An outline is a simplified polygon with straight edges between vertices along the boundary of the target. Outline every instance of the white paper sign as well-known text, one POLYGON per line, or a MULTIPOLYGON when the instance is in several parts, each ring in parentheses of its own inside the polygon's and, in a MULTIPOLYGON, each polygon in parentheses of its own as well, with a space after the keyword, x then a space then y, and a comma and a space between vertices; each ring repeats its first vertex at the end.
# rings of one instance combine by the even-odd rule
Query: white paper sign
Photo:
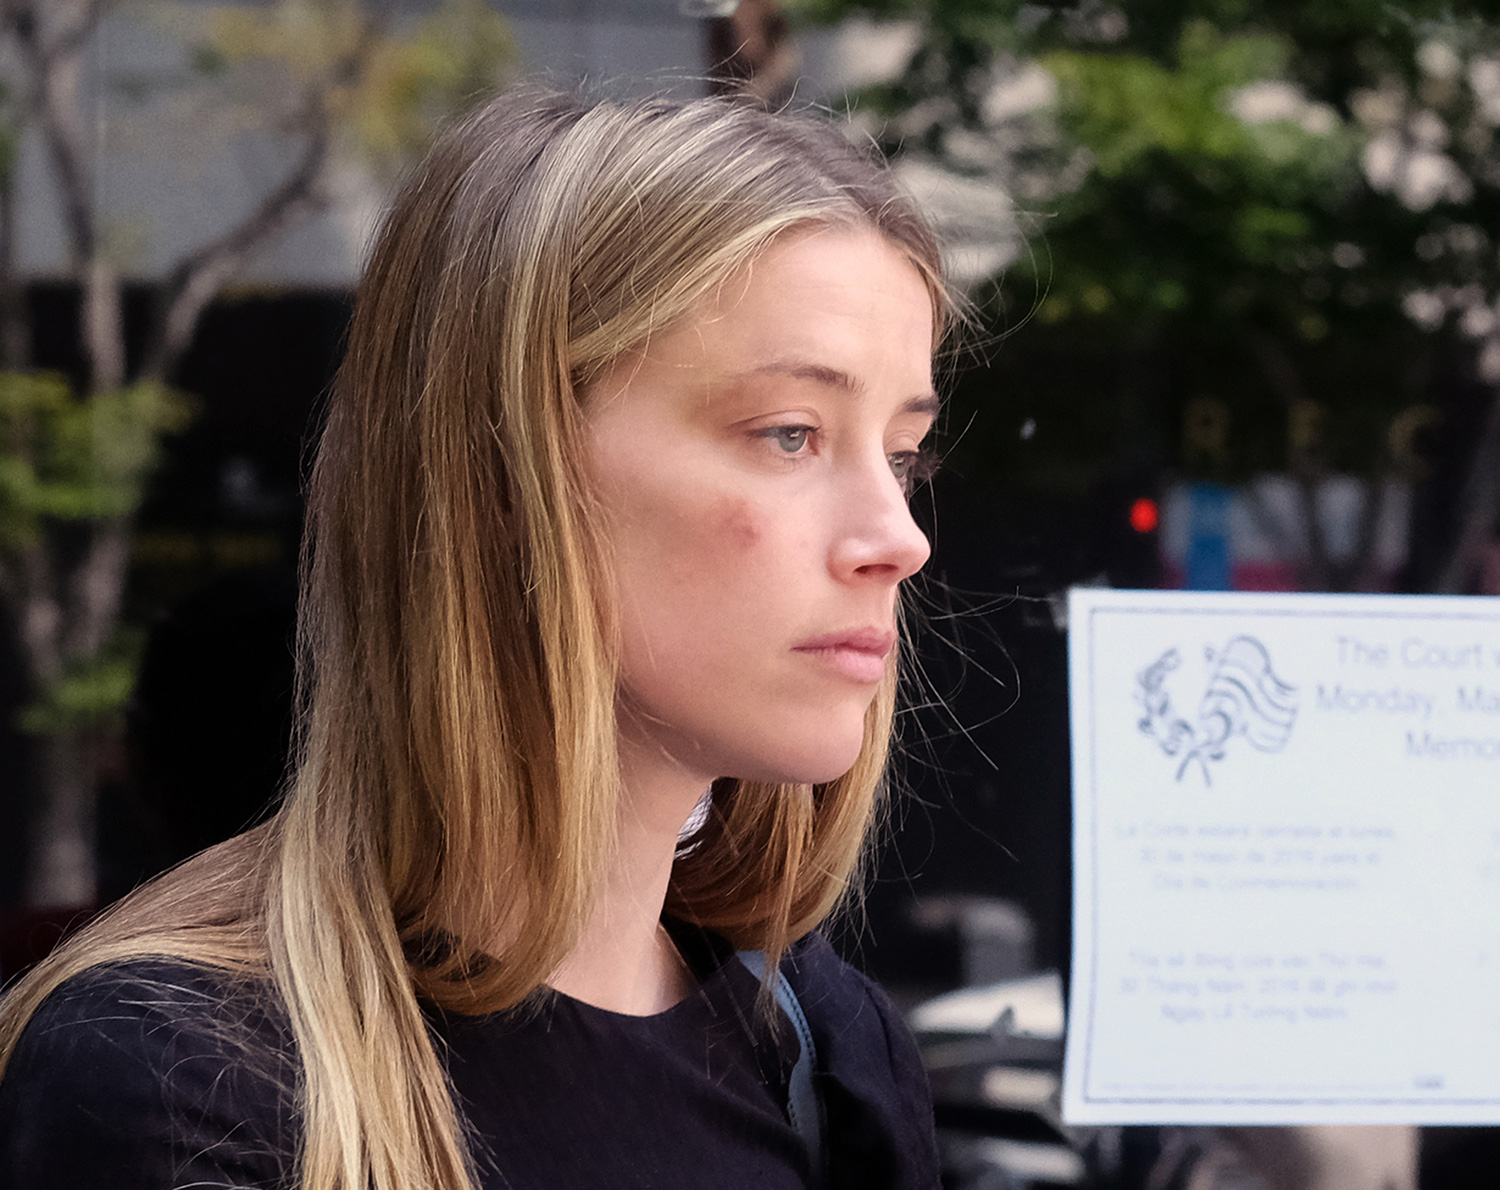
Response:
POLYGON ((1065 1119, 1099 1123, 1500 1123, 1500 599, 1079 590, 1071 592, 1069 617, 1074 806, 1074 940, 1064 1093, 1065 1119))

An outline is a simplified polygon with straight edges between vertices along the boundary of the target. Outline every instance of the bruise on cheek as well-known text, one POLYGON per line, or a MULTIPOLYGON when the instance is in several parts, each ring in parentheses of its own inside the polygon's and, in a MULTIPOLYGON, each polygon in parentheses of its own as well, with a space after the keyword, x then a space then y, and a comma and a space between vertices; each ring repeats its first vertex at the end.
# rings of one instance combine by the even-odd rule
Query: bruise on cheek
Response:
POLYGON ((764 515, 750 500, 740 497, 722 497, 715 501, 711 521, 712 536, 725 547, 736 552, 748 551, 758 545, 763 538, 765 529, 764 515))

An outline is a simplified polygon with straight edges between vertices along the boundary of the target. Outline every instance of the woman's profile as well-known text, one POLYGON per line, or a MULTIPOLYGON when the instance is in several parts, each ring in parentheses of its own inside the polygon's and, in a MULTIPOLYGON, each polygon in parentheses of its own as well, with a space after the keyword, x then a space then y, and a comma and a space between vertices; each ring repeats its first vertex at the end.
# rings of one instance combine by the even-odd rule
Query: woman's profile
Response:
POLYGON ((830 127, 722 100, 610 102, 532 87, 495 98, 444 134, 392 207, 362 282, 310 483, 299 627, 299 741, 283 804, 273 819, 146 885, 68 943, 0 1000, 0 1184, 7 1186, 422 1188, 936 1186, 931 1110, 916 1049, 886 998, 812 932, 851 891, 880 801, 895 699, 899 589, 929 553, 906 504, 937 409, 931 362, 946 316, 937 250, 925 222, 883 169, 830 127))

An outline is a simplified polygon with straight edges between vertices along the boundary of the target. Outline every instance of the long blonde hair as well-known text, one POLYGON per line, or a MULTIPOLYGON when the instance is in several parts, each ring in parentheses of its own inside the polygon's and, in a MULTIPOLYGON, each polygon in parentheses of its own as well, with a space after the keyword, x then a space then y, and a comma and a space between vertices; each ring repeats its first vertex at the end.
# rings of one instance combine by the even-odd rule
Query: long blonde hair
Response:
MULTIPOLYGON (((829 126, 724 100, 616 102, 533 88, 501 95, 447 131, 395 201, 364 277, 311 480, 299 625, 299 747, 283 807, 269 824, 209 851, 125 900, 32 973, 0 1004, 0 1065, 39 1002, 64 979, 100 962, 143 955, 169 955, 258 975, 288 1012, 302 1070, 300 1183, 307 1190, 466 1190, 473 1182, 461 1125, 418 1000, 465 1013, 508 1009, 535 993, 569 950, 592 905, 595 876, 612 843, 616 808, 615 649, 608 576, 582 450, 588 385, 625 351, 695 314, 727 279, 789 228, 812 224, 873 225, 923 272, 942 322, 938 254, 925 222, 880 166, 829 126)), ((814 788, 719 781, 706 818, 678 852, 667 909, 773 956, 824 918, 851 886, 880 795, 895 698, 892 674, 868 712, 862 754, 846 776, 814 788)))

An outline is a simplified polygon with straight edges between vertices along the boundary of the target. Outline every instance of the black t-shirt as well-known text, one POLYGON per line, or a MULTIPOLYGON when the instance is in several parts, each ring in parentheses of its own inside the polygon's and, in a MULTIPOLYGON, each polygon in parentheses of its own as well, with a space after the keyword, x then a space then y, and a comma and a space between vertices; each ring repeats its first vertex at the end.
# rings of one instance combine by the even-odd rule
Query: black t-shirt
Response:
MULTIPOLYGON (((676 925, 673 934, 702 982, 696 992, 666 1012, 646 1017, 615 1014, 556 993, 520 1012, 482 1016, 430 1013, 429 1025, 466 1123, 482 1190, 744 1187, 790 1190, 807 1185, 807 1156, 786 1115, 787 1083, 798 1049, 792 1027, 768 1028, 756 1014, 757 981, 717 938, 676 925)), ((28 1025, 0 1087, 0 1190, 291 1187, 298 1132, 295 1086, 298 1075, 285 1018, 259 985, 176 961, 145 959, 90 970, 50 995, 28 1025)), ((932 1190, 939 1184, 930 1102, 915 1045, 884 994, 815 936, 798 945, 783 967, 809 1020, 819 1057, 816 1077, 825 1110, 830 1190, 932 1190)))

